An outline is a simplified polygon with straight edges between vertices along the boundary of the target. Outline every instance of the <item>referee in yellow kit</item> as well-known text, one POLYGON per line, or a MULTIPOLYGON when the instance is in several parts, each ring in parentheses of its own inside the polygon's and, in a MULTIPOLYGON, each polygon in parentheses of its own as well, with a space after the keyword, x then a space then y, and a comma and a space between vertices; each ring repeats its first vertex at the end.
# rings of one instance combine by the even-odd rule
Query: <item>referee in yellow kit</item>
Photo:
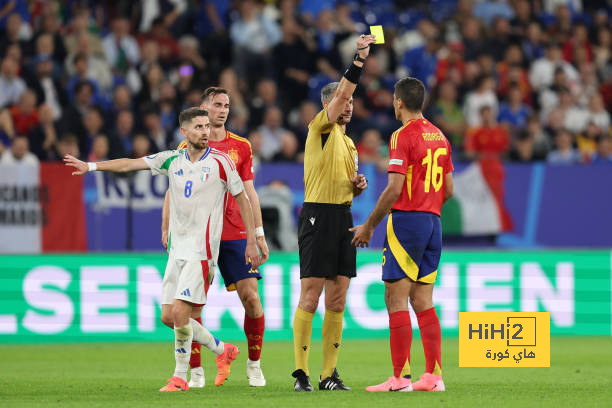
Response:
POLYGON ((323 108, 310 123, 305 149, 304 169, 305 201, 299 218, 298 235, 300 264, 301 291, 299 304, 295 314, 293 331, 296 368, 292 375, 295 379, 294 391, 313 391, 309 376, 308 364, 313 318, 321 293, 325 287, 325 314, 322 333, 323 341, 323 366, 319 384, 319 390, 350 390, 339 378, 336 366, 342 336, 343 316, 350 279, 356 276, 356 249, 351 245, 352 233, 348 230, 354 225, 350 208, 354 196, 359 195, 367 186, 367 181, 362 174, 358 175, 358 155, 353 142, 345 133, 347 124, 351 119, 353 108, 353 97, 365 60, 369 54, 371 44, 376 41, 373 35, 361 35, 357 40, 357 54, 341 80, 327 85, 320 91, 323 108))

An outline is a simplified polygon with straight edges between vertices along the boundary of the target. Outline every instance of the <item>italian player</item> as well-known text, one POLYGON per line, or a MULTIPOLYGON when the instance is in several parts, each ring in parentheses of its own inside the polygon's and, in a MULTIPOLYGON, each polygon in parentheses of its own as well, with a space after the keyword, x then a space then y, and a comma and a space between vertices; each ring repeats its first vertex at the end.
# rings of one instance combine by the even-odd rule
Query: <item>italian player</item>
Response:
POLYGON ((162 285, 162 314, 171 317, 175 334, 175 345, 174 349, 176 365, 174 375, 160 391, 185 391, 190 389, 186 380, 191 346, 193 340, 205 345, 218 355, 233 361, 238 351, 236 346, 219 341, 199 323, 190 318, 193 307, 202 307, 206 302, 207 290, 213 278, 212 272, 219 249, 223 217, 223 202, 228 191, 235 197, 248 231, 243 263, 251 262, 255 267, 261 262, 256 244, 252 215, 242 182, 232 161, 227 155, 208 146, 210 126, 206 110, 191 107, 179 115, 180 130, 187 140, 187 148, 179 150, 166 151, 139 159, 120 159, 95 163, 85 163, 69 155, 64 158, 65 164, 77 168, 73 175, 82 175, 90 171, 126 172, 149 169, 155 173, 169 176, 171 210, 169 216, 169 256, 162 285))
MULTIPOLYGON (((218 265, 228 291, 236 291, 245 309, 244 328, 249 350, 246 371, 248 381, 251 386, 265 386, 266 381, 260 366, 260 359, 265 326, 264 314, 258 291, 258 281, 262 277, 258 269, 240 262, 247 243, 245 226, 240 215, 238 204, 230 194, 224 204, 225 210, 218 265)), ((225 125, 229 115, 230 103, 228 90, 218 87, 209 87, 203 93, 201 107, 207 109, 211 125, 210 146, 224 152, 232 159, 243 182, 246 195, 249 200, 255 224, 256 243, 262 254, 262 264, 269 258, 269 251, 264 234, 259 199, 253 184, 254 177, 251 146, 247 139, 238 136, 226 130, 225 125)), ((201 346, 197 343, 192 346, 190 387, 205 387, 204 372, 201 363, 201 346)), ((221 386, 229 374, 229 362, 218 356, 217 361, 218 371, 214 385, 221 386)), ((168 210, 168 200, 166 196, 162 218, 162 242, 167 246, 168 210)), ((194 308, 192 318, 201 323, 201 308, 194 308)), ((179 147, 183 147, 186 142, 182 142, 179 147)))
POLYGON ((433 305, 433 285, 436 279, 442 244, 440 216, 442 206, 453 194, 451 146, 440 130, 423 117, 421 112, 426 91, 421 81, 414 78, 404 78, 395 83, 394 106, 396 118, 402 122, 402 127, 393 134, 390 140, 390 155, 388 183, 372 212, 364 224, 351 229, 355 234, 352 242, 356 246, 368 246, 375 227, 389 212, 382 264, 382 278, 385 283, 385 299, 389 317, 391 355, 394 373, 388 380, 378 385, 366 387, 369 392, 395 391, 445 391, 441 370, 441 333, 439 320, 433 305), (417 316, 426 358, 426 370, 417 383, 411 384, 410 355, 412 331, 408 305, 408 299, 417 316))

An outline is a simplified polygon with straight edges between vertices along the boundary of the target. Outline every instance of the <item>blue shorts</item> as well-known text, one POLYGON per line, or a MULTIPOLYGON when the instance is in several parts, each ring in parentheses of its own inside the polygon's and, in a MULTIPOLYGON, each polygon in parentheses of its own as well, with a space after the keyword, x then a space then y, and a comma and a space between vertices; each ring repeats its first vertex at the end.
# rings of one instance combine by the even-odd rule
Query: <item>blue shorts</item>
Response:
POLYGON ((262 277, 258 269, 252 269, 250 263, 245 265, 245 252, 247 241, 245 238, 240 240, 221 241, 219 250, 218 265, 227 290, 230 291, 236 290, 236 282, 248 278, 254 278, 261 279, 262 277))
POLYGON ((426 212, 413 212, 396 211, 389 213, 386 236, 383 252, 382 270, 382 281, 393 281, 407 277, 412 281, 431 284, 435 282, 442 248, 442 238, 440 217, 435 214, 426 212))

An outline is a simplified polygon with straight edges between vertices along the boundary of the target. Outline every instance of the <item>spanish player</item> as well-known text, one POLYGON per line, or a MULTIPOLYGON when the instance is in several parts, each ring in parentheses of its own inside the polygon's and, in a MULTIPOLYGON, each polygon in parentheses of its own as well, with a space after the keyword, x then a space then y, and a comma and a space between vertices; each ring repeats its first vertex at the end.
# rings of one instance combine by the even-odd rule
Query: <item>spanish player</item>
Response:
MULTIPOLYGON (((244 253, 246 242, 246 230, 236 202, 231 195, 226 195, 223 228, 218 257, 218 265, 228 291, 236 291, 245 309, 244 330, 248 345, 248 356, 246 372, 248 381, 251 386, 265 386, 266 381, 260 366, 260 361, 265 325, 264 313, 258 291, 258 280, 262 278, 259 270, 244 263, 238 254, 244 253)), ((262 263, 268 260, 269 252, 264 233, 260 206, 258 196, 253 184, 254 177, 251 146, 248 140, 228 131, 224 126, 229 116, 230 102, 228 90, 218 87, 209 87, 202 94, 201 107, 208 111, 211 128, 209 146, 228 154, 234 163, 243 182, 246 194, 249 199, 255 224, 256 242, 262 254, 262 263)), ((201 345, 194 343, 190 362, 191 374, 189 386, 193 388, 205 386, 204 373, 201 363, 201 345)), ((218 358, 217 363, 218 371, 214 385, 221 385, 229 374, 231 361, 224 361, 218 358)), ((167 247, 168 201, 166 196, 162 218, 162 241, 167 247)), ((201 308, 194 308, 193 317, 201 323, 201 308)), ((184 140, 179 147, 186 143, 184 140)))
POLYGON ((402 127, 393 134, 390 140, 390 155, 388 185, 381 195, 374 209, 364 224, 351 229, 355 234, 352 243, 357 246, 368 246, 375 227, 389 212, 382 264, 382 278, 385 283, 385 299, 389 317, 391 355, 394 373, 388 380, 378 385, 366 387, 369 392, 393 391, 445 391, 441 370, 441 333, 439 320, 433 305, 433 285, 436 279, 442 244, 440 216, 442 206, 453 194, 451 146, 440 130, 423 117, 422 110, 426 90, 420 80, 413 78, 404 78, 395 83, 394 106, 396 118, 402 122, 402 127), (412 331, 408 305, 408 299, 417 316, 426 358, 426 370, 419 380, 412 386, 410 366, 410 354, 412 331))
POLYGON ((369 56, 370 45, 376 41, 373 35, 361 35, 357 40, 357 54, 341 80, 327 85, 320 91, 323 108, 310 123, 305 147, 304 168, 305 199, 298 223, 298 237, 300 264, 301 292, 293 327, 295 360, 296 368, 292 375, 295 379, 294 391, 313 391, 309 376, 308 361, 311 340, 312 320, 322 292, 325 287, 325 313, 323 325, 323 366, 319 384, 319 390, 350 390, 339 378, 336 366, 342 336, 343 316, 350 279, 356 276, 356 250, 351 245, 351 235, 348 230, 353 224, 350 208, 354 196, 359 194, 368 186, 365 177, 357 174, 358 166, 357 152, 353 142, 346 134, 346 126, 352 115, 352 96, 357 85, 365 59, 369 56))

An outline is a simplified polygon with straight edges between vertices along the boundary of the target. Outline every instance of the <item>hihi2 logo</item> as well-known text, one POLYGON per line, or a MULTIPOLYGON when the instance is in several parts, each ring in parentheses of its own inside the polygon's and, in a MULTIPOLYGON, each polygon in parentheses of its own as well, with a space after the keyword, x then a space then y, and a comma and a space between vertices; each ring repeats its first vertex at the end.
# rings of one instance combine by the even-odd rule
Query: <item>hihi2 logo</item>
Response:
POLYGON ((550 312, 461 312, 459 319, 459 367, 550 367, 550 312))

